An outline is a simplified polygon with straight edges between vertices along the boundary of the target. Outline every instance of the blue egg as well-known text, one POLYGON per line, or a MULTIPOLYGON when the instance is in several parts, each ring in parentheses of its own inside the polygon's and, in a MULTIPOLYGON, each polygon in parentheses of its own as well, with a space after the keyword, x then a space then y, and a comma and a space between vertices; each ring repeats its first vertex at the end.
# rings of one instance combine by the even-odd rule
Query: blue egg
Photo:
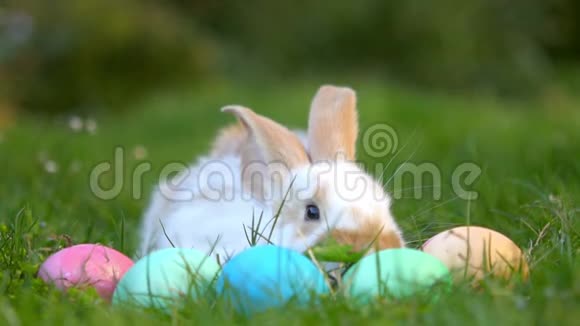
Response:
POLYGON ((217 293, 233 305, 234 309, 240 313, 246 314, 264 311, 273 308, 280 307, 290 302, 302 305, 307 305, 316 301, 319 296, 328 293, 329 289, 324 276, 314 264, 305 256, 295 251, 271 245, 261 245, 249 248, 235 256, 223 266, 221 274, 217 282, 217 293))

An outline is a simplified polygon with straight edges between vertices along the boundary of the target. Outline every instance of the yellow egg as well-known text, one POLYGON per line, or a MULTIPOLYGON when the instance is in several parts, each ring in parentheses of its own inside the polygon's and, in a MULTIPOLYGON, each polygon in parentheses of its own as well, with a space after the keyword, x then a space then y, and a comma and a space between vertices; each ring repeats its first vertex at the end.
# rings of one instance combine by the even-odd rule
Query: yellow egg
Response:
POLYGON ((500 276, 507 279, 519 273, 524 280, 528 278, 529 270, 523 252, 511 239, 496 231, 482 227, 474 226, 461 226, 440 233, 432 237, 423 245, 422 250, 440 259, 452 272, 457 277, 463 277, 472 278, 477 281, 488 275, 500 276))

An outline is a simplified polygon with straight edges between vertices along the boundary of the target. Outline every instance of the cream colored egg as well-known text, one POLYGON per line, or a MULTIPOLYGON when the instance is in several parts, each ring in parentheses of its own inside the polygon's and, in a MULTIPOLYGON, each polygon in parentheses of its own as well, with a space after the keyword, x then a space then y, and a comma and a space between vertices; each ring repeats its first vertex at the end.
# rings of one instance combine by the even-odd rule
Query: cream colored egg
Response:
POLYGON ((529 272, 528 266, 522 251, 513 241, 501 233, 487 228, 475 226, 463 226, 447 230, 432 237, 423 245, 422 250, 438 258, 458 277, 471 277, 475 280, 480 280, 486 275, 492 275, 508 278, 519 273, 523 279, 527 279, 529 272))

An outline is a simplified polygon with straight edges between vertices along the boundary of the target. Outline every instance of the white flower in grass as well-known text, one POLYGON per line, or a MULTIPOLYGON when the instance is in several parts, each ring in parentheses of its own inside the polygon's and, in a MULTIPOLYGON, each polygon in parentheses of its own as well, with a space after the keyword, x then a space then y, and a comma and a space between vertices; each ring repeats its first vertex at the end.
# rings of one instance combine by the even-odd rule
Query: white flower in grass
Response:
POLYGON ((98 126, 96 121, 93 119, 87 119, 85 122, 85 129, 88 133, 92 135, 96 134, 98 126))
POLYGON ((58 172, 58 166, 56 162, 52 160, 48 160, 44 161, 44 168, 47 173, 53 174, 57 172, 58 172))
POLYGON ((76 132, 78 132, 82 130, 83 128, 83 122, 81 118, 77 116, 74 116, 69 119, 69 125, 70 129, 76 132))

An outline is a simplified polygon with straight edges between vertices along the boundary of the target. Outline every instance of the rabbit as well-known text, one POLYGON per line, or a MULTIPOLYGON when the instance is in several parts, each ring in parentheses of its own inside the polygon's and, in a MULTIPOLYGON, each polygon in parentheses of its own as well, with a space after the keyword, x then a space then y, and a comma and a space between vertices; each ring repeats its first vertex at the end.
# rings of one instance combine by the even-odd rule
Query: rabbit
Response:
POLYGON ((358 250, 367 248, 370 252, 383 249, 405 247, 403 235, 391 212, 391 199, 382 186, 354 162, 358 128, 357 100, 355 91, 349 87, 329 85, 322 85, 311 101, 307 131, 292 130, 243 106, 231 105, 222 108, 222 112, 234 115, 238 122, 220 130, 209 153, 173 179, 164 181, 155 189, 142 221, 140 255, 146 255, 152 251, 173 246, 194 248, 220 259, 227 259, 249 247, 252 234, 256 244, 269 243, 302 252, 329 238, 358 250), (252 233, 252 226, 256 229, 259 220, 261 224, 257 231, 252 233))

